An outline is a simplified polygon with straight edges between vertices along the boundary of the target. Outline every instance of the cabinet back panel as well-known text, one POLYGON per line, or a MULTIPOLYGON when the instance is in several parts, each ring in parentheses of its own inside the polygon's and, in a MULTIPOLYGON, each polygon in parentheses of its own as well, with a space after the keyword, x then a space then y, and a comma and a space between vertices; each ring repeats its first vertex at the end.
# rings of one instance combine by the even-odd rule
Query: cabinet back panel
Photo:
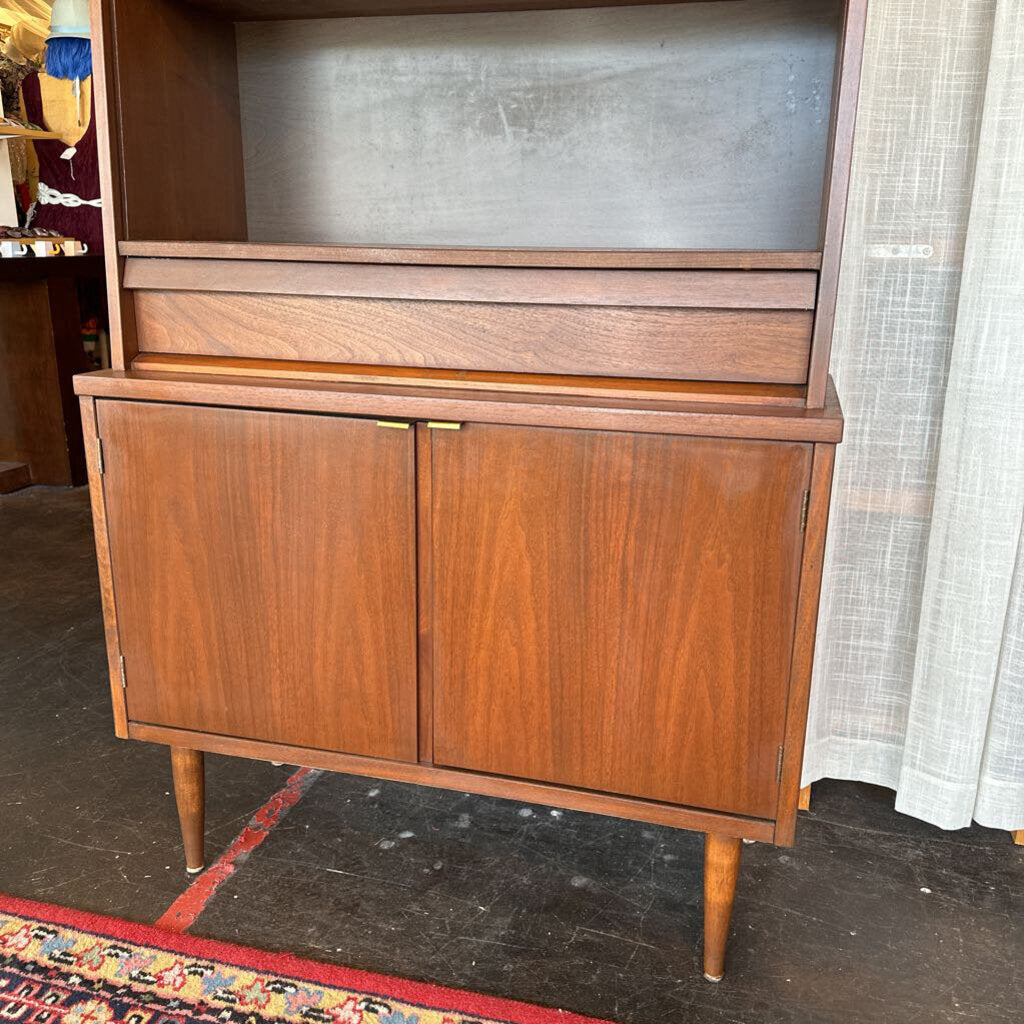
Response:
POLYGON ((741 0, 726 3, 502 14, 239 23, 237 30, 249 232, 252 241, 773 249, 817 249, 839 11, 838 0, 741 0))
POLYGON ((802 546, 799 514, 812 460, 810 445, 494 426, 469 423, 460 432, 434 432, 432 451, 434 761, 444 765, 765 818, 774 817, 802 546))
POLYGON ((105 461, 104 488, 121 653, 125 657, 128 716, 132 721, 409 761, 416 758, 414 458, 410 433, 376 428, 373 421, 322 416, 102 400, 96 405, 105 461))

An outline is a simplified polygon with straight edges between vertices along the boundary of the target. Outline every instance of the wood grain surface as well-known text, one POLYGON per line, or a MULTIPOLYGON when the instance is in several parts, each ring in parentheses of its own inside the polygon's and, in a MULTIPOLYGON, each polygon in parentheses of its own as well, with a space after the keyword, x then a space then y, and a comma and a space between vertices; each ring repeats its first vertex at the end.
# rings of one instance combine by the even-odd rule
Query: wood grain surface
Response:
POLYGON ((172 747, 170 751, 172 778, 185 856, 186 868, 189 874, 199 873, 205 866, 205 753, 195 749, 172 747))
POLYGON ((34 484, 78 486, 85 482, 80 415, 72 386, 72 375, 88 370, 88 360, 82 348, 78 298, 75 278, 62 274, 34 279, 0 281, 0 461, 27 462, 34 484))
POLYGON ((150 352, 382 364, 492 371, 786 383, 805 382, 813 313, 803 311, 720 310, 490 304, 194 292, 137 291, 136 312, 140 351, 150 352))
POLYGON ((693 0, 294 0, 285 7, 274 0, 191 0, 194 4, 231 19, 246 20, 277 20, 282 19, 408 15, 544 10, 612 6, 643 6, 679 2, 693 2, 693 0))
POLYGON ((567 394, 633 398, 658 398, 692 402, 706 402, 803 407, 805 388, 799 385, 696 381, 682 381, 571 375, 529 374, 405 367, 389 367, 372 364, 324 363, 227 357, 145 353, 133 359, 132 368, 141 371, 202 374, 247 378, 417 385, 465 390, 474 389, 540 394, 567 394))
POLYGON ((709 833, 705 840, 704 931, 704 975, 707 981, 720 982, 724 975, 725 961, 729 930, 739 873, 742 850, 742 843, 738 838, 709 833))
POLYGON ((794 843, 814 656, 822 575, 828 526, 836 448, 832 445, 814 445, 814 455, 794 643, 786 727, 786 752, 782 767, 782 781, 776 817, 776 831, 774 840, 777 845, 790 846, 794 843))
POLYGON ((118 251, 118 242, 125 237, 125 210, 120 147, 120 113, 117 103, 118 79, 114 30, 114 0, 89 0, 91 17, 94 103, 101 196, 103 200, 102 217, 111 355, 111 365, 118 370, 127 369, 137 351, 134 322, 134 300, 120 287, 124 261, 118 251))
POLYGON ((177 729, 132 722, 129 726, 129 737, 137 740, 181 746, 222 754, 317 768, 371 778, 390 780, 571 809, 680 828, 707 831, 765 842, 771 842, 773 823, 768 820, 750 818, 546 784, 408 762, 366 757, 203 732, 177 729))
POLYGON ((137 721, 397 759, 416 760, 415 494, 412 432, 381 430, 371 421, 239 410, 101 402, 96 405, 106 467, 103 482, 129 717, 137 721))
POLYGON ((123 284, 130 289, 316 296, 485 303, 768 310, 809 310, 815 307, 817 276, 814 272, 696 270, 611 270, 418 266, 234 260, 145 259, 128 258, 123 284))
POLYGON ((293 243, 147 241, 121 241, 119 248, 121 256, 132 257, 282 261, 411 265, 635 269, 818 270, 821 264, 821 253, 816 251, 637 249, 507 248, 487 248, 460 246, 437 246, 309 245, 293 243))
POLYGON ((470 425, 457 432, 436 431, 433 438, 433 570, 434 762, 443 765, 760 817, 775 813, 802 545, 801 509, 811 465, 811 446, 470 425))
POLYGON ((836 392, 831 386, 824 409, 707 402, 684 402, 653 399, 519 393, 481 390, 258 378, 136 371, 100 371, 75 377, 76 393, 93 397, 303 411, 378 418, 439 419, 665 434, 833 442, 842 441, 844 422, 836 392))
POLYGON ((125 696, 120 680, 120 660, 121 652, 111 563, 109 539, 99 451, 95 399, 82 396, 80 406, 85 446, 100 592, 103 615, 109 684, 111 696, 115 735, 122 739, 128 738, 128 720, 125 696))
POLYGON ((822 259, 818 309, 815 321, 808 384, 808 404, 813 407, 823 404, 826 398, 845 229, 855 130, 869 0, 845 0, 843 22, 837 56, 837 69, 834 79, 829 148, 824 191, 820 241, 822 259))
MULTIPOLYGON (((109 28, 105 68, 112 77, 116 92, 115 142, 118 153, 122 210, 113 222, 125 238, 245 241, 247 229, 235 31, 231 23, 178 0, 109 0, 104 21, 109 28)), ((108 88, 104 95, 108 105, 112 98, 108 88)))

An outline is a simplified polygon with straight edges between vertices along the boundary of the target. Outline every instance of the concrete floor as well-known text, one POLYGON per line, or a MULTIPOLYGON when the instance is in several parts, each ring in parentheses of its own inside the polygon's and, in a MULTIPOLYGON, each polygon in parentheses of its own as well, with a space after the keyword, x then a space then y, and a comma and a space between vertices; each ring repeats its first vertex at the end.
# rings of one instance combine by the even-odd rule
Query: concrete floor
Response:
MULTIPOLYGON (((896 1022, 1017 1022, 1024 1017, 1024 849, 1012 847, 1008 834, 979 828, 946 834, 893 812, 892 793, 856 784, 821 783, 793 850, 746 846, 725 982, 714 987, 700 979, 701 836, 610 819, 325 773, 213 897, 191 928, 192 933, 564 1008, 629 1024, 896 1022)), ((0 499, 0 892, 151 922, 159 918, 186 887, 165 749, 112 737, 98 591, 87 492, 35 488, 0 499)), ((291 768, 209 756, 207 856, 216 857, 287 778, 291 768)))

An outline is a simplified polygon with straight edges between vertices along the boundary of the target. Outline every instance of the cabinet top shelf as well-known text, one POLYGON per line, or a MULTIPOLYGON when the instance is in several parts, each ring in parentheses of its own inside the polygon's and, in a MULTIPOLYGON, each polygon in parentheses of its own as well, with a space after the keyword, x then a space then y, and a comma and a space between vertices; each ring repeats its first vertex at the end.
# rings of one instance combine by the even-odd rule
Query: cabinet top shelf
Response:
POLYGON ((821 253, 817 251, 622 249, 575 249, 390 246, 273 244, 267 243, 219 242, 132 241, 119 243, 119 255, 130 257, 291 261, 412 265, 607 269, 818 270, 821 266, 821 253))
MULTIPOLYGON (((707 0, 294 0, 283 5, 279 0, 190 0, 191 5, 234 20, 288 20, 345 17, 362 17, 536 11, 610 7, 666 5, 676 3, 707 2, 707 0)), ((735 0, 715 0, 715 2, 735 2, 735 0)))

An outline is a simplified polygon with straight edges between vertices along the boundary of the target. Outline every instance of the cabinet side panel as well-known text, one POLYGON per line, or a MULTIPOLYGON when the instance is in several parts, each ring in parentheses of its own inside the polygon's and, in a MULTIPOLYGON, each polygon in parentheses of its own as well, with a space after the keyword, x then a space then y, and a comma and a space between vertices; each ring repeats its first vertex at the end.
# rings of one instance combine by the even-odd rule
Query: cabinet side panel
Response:
POLYGON ((102 604, 115 733, 120 738, 128 738, 128 724, 124 690, 120 683, 120 649, 116 605, 112 575, 102 475, 97 434, 95 400, 87 397, 80 399, 80 405, 96 547, 97 563, 102 604))
POLYGON ((95 113, 97 128, 105 265, 111 347, 111 365, 116 370, 124 370, 138 352, 135 336, 134 301, 122 288, 125 259, 119 256, 118 244, 124 237, 124 208, 118 123, 116 63, 113 23, 112 0, 91 0, 91 15, 93 30, 93 72, 95 113))
POLYGON ((774 818, 802 543, 799 519, 812 456, 810 445, 686 438, 467 424, 461 432, 437 432, 433 451, 435 764, 462 768, 765 818, 774 818))
POLYGON ((843 29, 839 46, 833 114, 820 240, 822 259, 817 312, 814 325, 808 381, 807 405, 812 408, 824 407, 827 393, 829 366, 834 328, 853 154, 854 136, 866 29, 868 0, 847 0, 843 29))
POLYGON ((412 432, 379 429, 373 421, 296 414, 105 401, 98 406, 104 449, 106 507, 130 721, 401 760, 416 760, 416 671, 414 461, 412 432))
POLYGON ((818 444, 814 446, 814 460, 804 548, 786 727, 786 754, 783 766, 775 839, 778 845, 792 845, 794 838, 812 673, 820 595, 835 457, 835 445, 818 444))
POLYGON ((120 152, 124 239, 243 241, 247 239, 245 198, 234 25, 176 0, 110 0, 117 115, 115 137, 120 152))

